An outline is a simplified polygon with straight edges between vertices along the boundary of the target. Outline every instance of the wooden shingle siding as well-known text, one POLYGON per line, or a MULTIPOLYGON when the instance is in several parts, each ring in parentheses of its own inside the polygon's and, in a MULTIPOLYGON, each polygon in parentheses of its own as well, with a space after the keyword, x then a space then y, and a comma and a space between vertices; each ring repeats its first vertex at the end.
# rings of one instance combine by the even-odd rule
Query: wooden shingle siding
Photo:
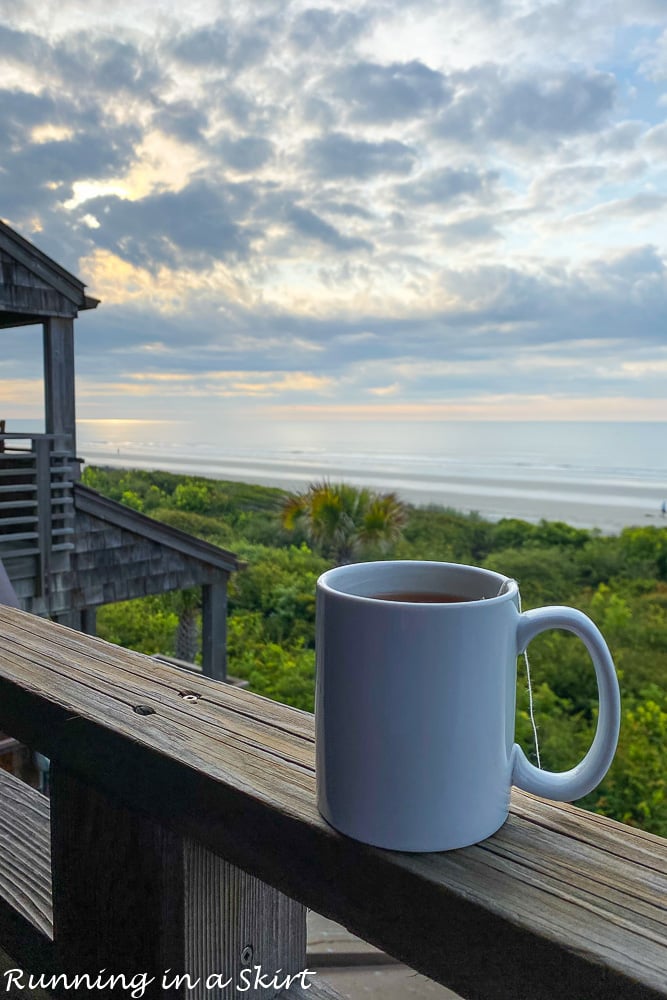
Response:
POLYGON ((84 503, 76 505, 74 548, 69 554, 69 565, 61 561, 59 570, 52 573, 48 598, 39 594, 35 585, 34 566, 28 559, 12 569, 11 575, 24 609, 42 615, 58 615, 144 596, 211 584, 226 583, 230 571, 238 566, 233 555, 121 506, 99 496, 99 517, 90 512, 94 508, 98 495, 77 483, 75 497, 84 496, 84 503))
POLYGON ((26 313, 38 316, 52 316, 75 317, 77 310, 73 302, 43 279, 4 252, 0 251, 0 295, 3 305, 3 309, 9 312, 26 313))

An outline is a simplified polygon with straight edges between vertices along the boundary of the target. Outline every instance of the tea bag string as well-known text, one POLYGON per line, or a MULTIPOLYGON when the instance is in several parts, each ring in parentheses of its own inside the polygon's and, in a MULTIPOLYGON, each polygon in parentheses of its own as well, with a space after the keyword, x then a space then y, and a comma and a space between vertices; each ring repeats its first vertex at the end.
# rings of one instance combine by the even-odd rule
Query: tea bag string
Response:
MULTIPOLYGON (((541 760, 537 728, 534 711, 534 705, 530 664, 527 649, 523 653, 523 657, 525 662, 527 683, 529 702, 529 715, 533 733, 537 767, 541 770, 541 760)), ((511 583, 516 583, 515 580, 508 579, 503 582, 498 592, 498 596, 506 590, 511 583)), ((520 591, 517 583, 518 605, 519 614, 522 612, 521 597, 520 591)))

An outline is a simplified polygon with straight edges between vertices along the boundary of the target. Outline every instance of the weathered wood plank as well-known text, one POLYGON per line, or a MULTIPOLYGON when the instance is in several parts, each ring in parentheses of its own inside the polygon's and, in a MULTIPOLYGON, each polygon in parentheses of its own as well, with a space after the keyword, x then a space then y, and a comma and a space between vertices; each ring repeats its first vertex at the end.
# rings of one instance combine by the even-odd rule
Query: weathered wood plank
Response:
MULTIPOLYGON (((246 980, 258 966, 270 979, 281 969, 280 982, 289 974, 297 974, 306 967, 306 908, 187 839, 184 844, 184 868, 186 891, 185 936, 185 966, 200 983, 188 995, 194 1000, 232 1000, 238 996, 237 985, 245 986, 241 973, 245 969, 246 980), (223 989, 214 988, 215 981, 208 978, 217 974, 232 981, 223 989)), ((276 989, 252 988, 252 995, 267 1000, 275 995, 276 989)))
POLYGON ((472 1000, 535 1000, 621 998, 636 1000, 667 996, 666 841, 572 808, 550 804, 515 792, 510 819, 500 832, 480 845, 443 854, 411 855, 376 850, 336 834, 316 813, 314 789, 313 722, 309 715, 189 674, 186 688, 199 696, 195 702, 182 699, 184 676, 165 665, 17 612, 0 608, 0 728, 23 738, 133 809, 139 809, 348 928, 360 936, 472 1000), (146 705, 151 714, 136 715, 136 705, 146 705))
POLYGON ((51 961, 52 919, 51 892, 49 813, 48 800, 38 792, 4 771, 0 769, 0 940, 15 960, 40 969, 48 969, 51 961))

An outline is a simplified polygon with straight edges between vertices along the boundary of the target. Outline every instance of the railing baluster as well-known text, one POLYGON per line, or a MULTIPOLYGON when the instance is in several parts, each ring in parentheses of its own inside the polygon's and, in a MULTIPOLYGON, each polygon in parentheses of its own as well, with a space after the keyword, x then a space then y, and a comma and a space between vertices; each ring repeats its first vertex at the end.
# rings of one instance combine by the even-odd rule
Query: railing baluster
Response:
POLYGON ((54 436, 46 434, 26 435, 14 434, 0 434, 0 553, 4 559, 32 554, 37 557, 37 583, 39 594, 48 598, 52 553, 72 550, 73 543, 62 538, 73 534, 74 512, 72 490, 73 458, 65 453, 54 450, 54 436), (18 532, 11 529, 22 523, 33 527, 33 531, 18 532), (17 544, 34 538, 33 546, 17 544))
POLYGON ((38 505, 37 509, 39 558, 39 594, 48 600, 50 579, 50 563, 52 539, 51 534, 52 528, 50 454, 51 443, 48 438, 36 438, 33 442, 35 461, 38 505))

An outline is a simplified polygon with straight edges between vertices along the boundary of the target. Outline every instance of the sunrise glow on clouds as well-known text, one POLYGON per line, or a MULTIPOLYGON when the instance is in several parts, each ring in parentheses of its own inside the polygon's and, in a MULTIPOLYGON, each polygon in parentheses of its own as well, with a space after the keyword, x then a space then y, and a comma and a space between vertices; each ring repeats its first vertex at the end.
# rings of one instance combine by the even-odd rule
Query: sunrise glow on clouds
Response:
MULTIPOLYGON (((101 305, 76 323, 80 417, 163 418, 177 397, 187 398, 202 416, 262 404, 270 413, 347 415, 351 420, 391 417, 666 419, 667 313, 667 8, 663 0, 615 3, 526 0, 303 2, 163 4, 98 2, 51 5, 22 0, 0 24, 0 217, 84 280, 101 305)), ((7 332, 10 359, 1 370, 6 398, 39 415, 38 371, 29 372, 33 341, 21 331, 7 332)))

